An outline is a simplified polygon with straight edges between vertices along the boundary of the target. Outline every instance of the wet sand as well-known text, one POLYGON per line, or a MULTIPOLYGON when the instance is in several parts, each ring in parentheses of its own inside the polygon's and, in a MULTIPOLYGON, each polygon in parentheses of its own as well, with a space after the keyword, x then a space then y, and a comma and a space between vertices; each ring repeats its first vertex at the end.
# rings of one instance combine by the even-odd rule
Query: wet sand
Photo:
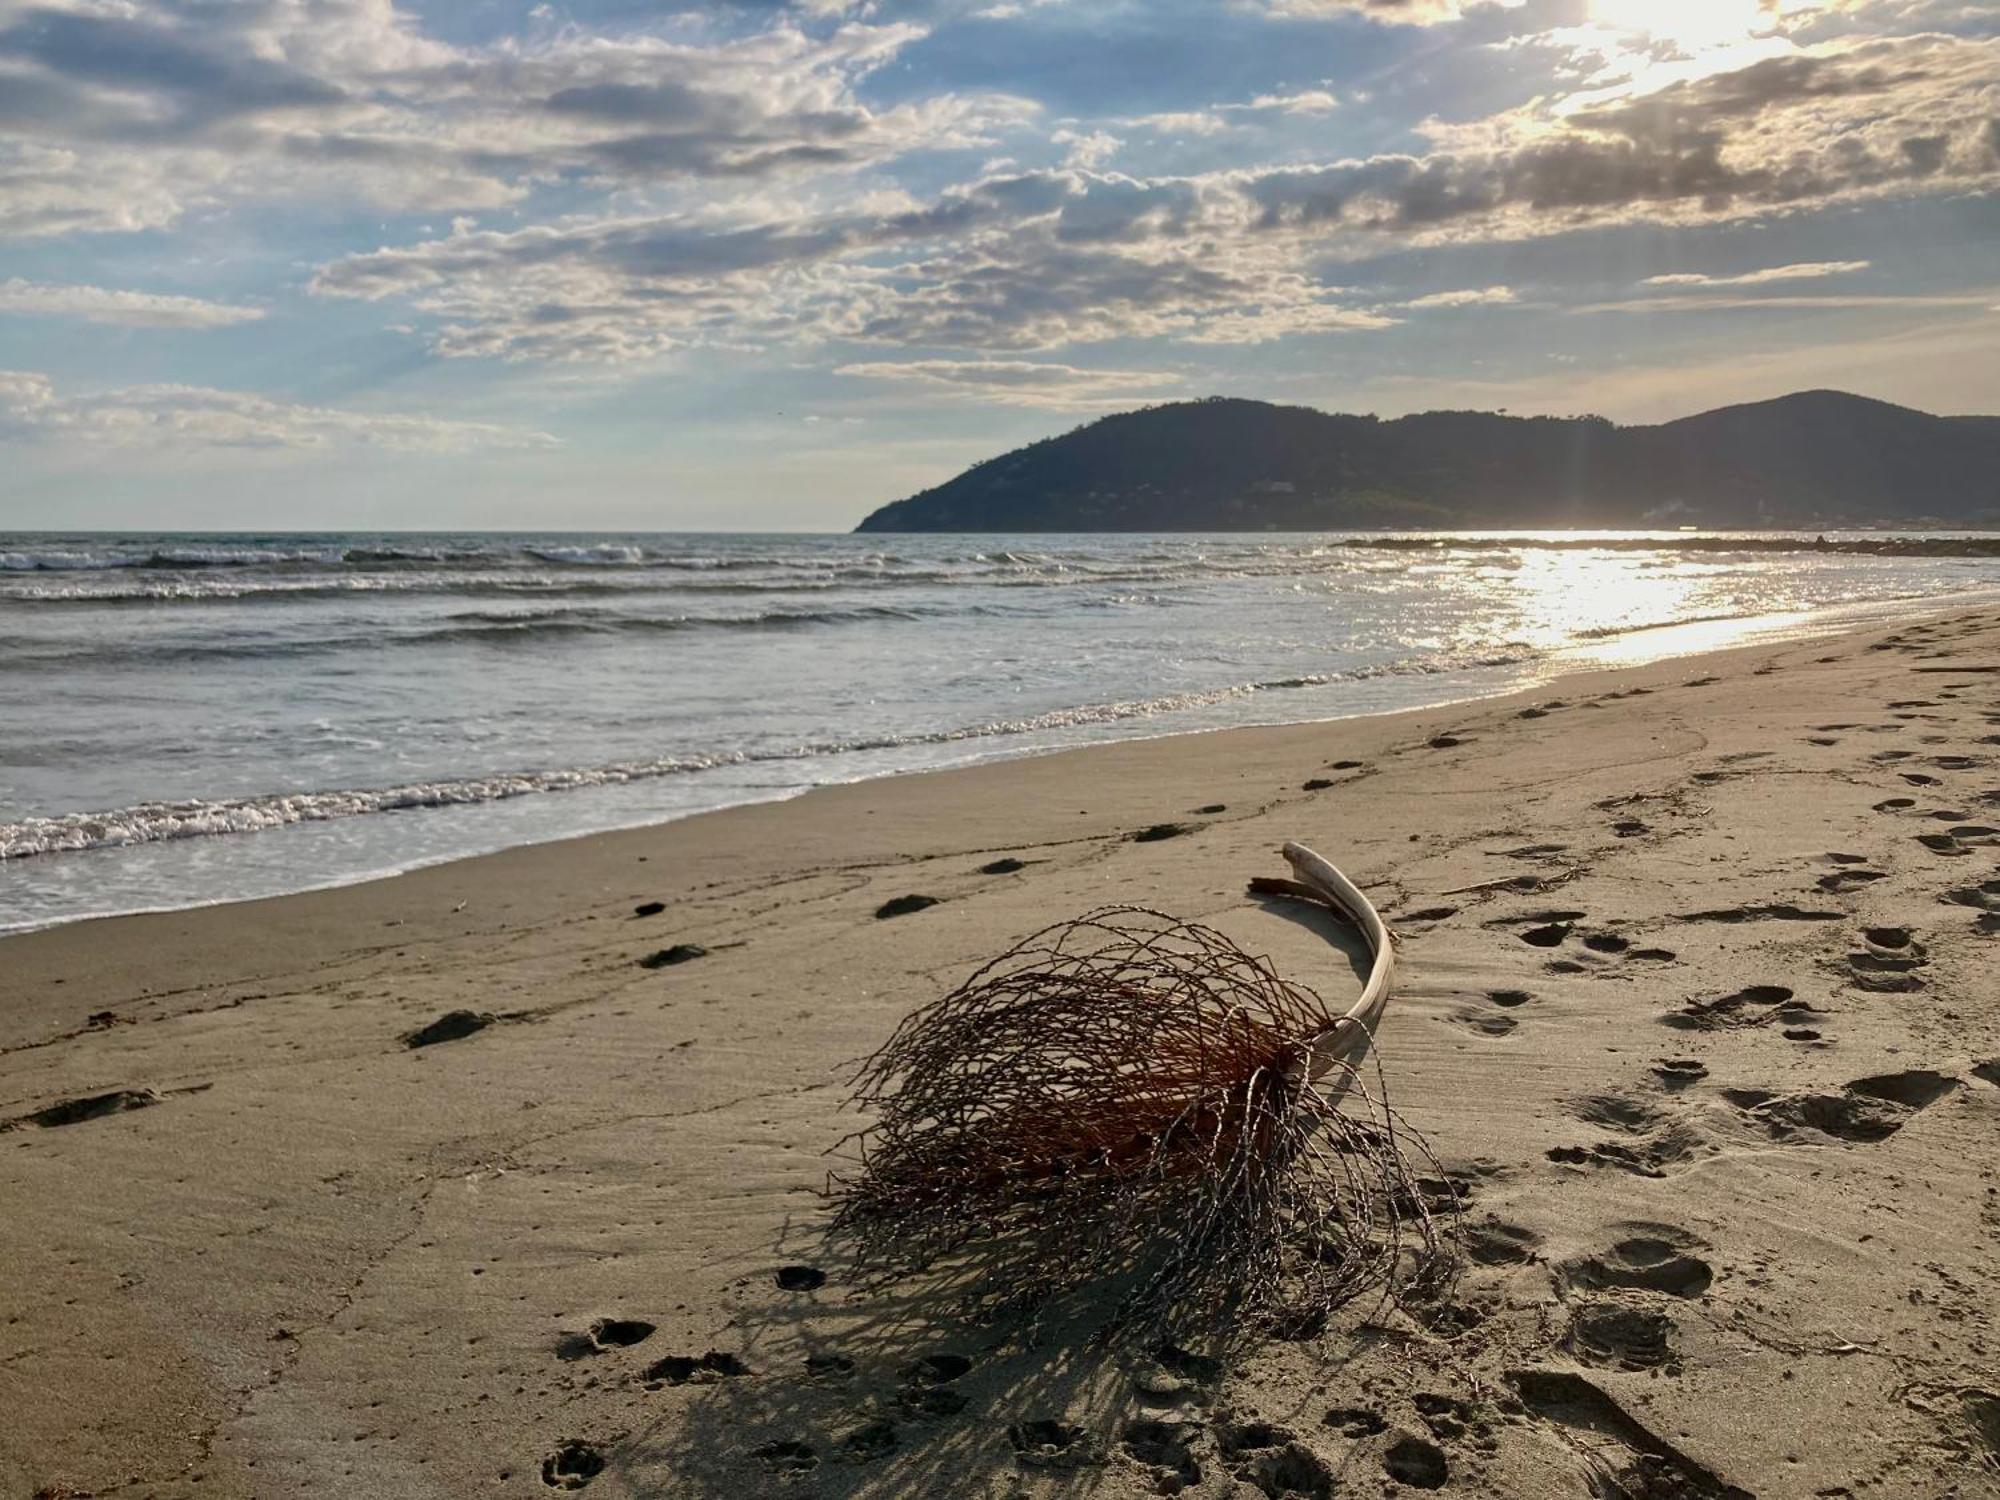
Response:
POLYGON ((823 790, 796 800, 468 860, 369 884, 235 906, 89 922, 0 942, 0 1492, 22 1496, 732 1496, 1296 1495, 1981 1496, 2000 1484, 2000 615, 1988 612, 1570 678, 1533 694, 1399 716, 1177 737, 823 790), (858 1122, 840 1109, 847 1065, 979 962, 1029 930, 1113 900, 1204 918, 1341 1004, 1353 980, 1319 934, 1242 893, 1287 837, 1315 845, 1365 886, 1398 932, 1403 964, 1380 1044, 1394 1100, 1464 1189, 1458 1300, 1433 1328, 1378 1309, 1227 1367, 1051 1339, 1027 1350, 916 1299, 852 1298, 818 1240, 829 1149, 858 1122))

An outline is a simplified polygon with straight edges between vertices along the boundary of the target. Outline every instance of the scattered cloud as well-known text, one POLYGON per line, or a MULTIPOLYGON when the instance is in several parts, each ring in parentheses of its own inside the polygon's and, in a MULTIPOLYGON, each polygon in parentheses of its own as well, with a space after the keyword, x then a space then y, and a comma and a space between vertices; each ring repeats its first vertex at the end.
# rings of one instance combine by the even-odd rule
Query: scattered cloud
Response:
POLYGON ((861 101, 858 85, 925 33, 918 25, 849 23, 810 32, 787 21, 748 35, 685 42, 650 33, 590 35, 568 26, 482 48, 455 47, 425 36, 388 0, 271 0, 219 7, 206 0, 154 0, 116 7, 93 0, 50 0, 38 6, 0 5, 0 234, 41 235, 162 228, 197 210, 236 200, 317 194, 405 210, 498 209, 553 181, 626 188, 688 180, 736 181, 868 167, 914 149, 973 145, 1034 112, 1021 98, 940 94, 879 108, 861 101))
POLYGON ((1771 295, 1758 296, 1738 294, 1664 296, 1583 304, 1569 309, 1575 314, 1689 312, 1748 309, 1783 310, 1894 309, 1913 313, 1928 309, 1978 307, 1988 302, 1994 294, 1989 290, 1966 294, 1930 294, 1908 293, 1875 294, 1771 295))
POLYGON ((1770 267, 1730 276, 1713 276, 1700 273, 1667 273, 1646 278, 1642 284, 1652 286, 1693 286, 1716 287, 1757 285, 1794 280, 1813 279, 1853 273, 1868 269, 1872 262, 1865 260, 1796 263, 1770 267))
POLYGON ((319 449, 355 445, 405 452, 456 452, 493 448, 530 449, 556 447, 557 439, 545 433, 490 424, 405 415, 383 415, 287 403, 252 394, 181 385, 135 386, 82 394, 61 394, 47 374, 0 370, 0 442, 60 436, 96 444, 185 448, 319 449))
POLYGON ((1504 285, 1496 285, 1483 288, 1451 290, 1428 294, 1409 300, 1401 305, 1413 309, 1448 308, 1509 304, 1517 301, 1517 295, 1512 288, 1504 285))
POLYGON ((1456 20, 1475 9, 1502 10, 1518 7, 1526 0, 1253 0, 1267 13, 1280 18, 1322 18, 1359 15, 1387 25, 1429 26, 1456 20))
MULTIPOLYGON (((1863 327, 1985 324, 1997 292, 1968 269, 1964 237, 2000 190, 2000 35, 1968 0, 1229 0, 1224 5, 1086 6, 1071 0, 731 0, 728 4, 443 5, 393 0, 0 0, 0 251, 0 324, 15 348, 64 336, 63 320, 145 329, 148 360, 195 350, 202 331, 235 327, 292 390, 322 358, 357 390, 372 378, 452 392, 451 410, 475 416, 508 373, 377 355, 406 339, 449 361, 543 362, 538 383, 611 432, 633 407, 579 397, 644 379, 669 408, 694 369, 745 385, 781 377, 791 419, 872 383, 1008 408, 1093 409, 1180 391, 1207 371, 1231 389, 1292 379, 1475 378, 1506 363, 1455 309, 1546 311, 1547 357, 1590 377, 1638 357, 1558 313, 1768 311, 1759 334, 1804 345, 1863 327), (1962 238, 1891 247, 1891 201, 1962 238), (300 281, 349 315, 263 319, 300 281), (1659 263, 1639 237, 1704 246, 1699 259, 1659 263), (1243 351, 1309 337, 1325 343, 1264 360, 1243 351)), ((501 425, 372 415, 97 371, 103 390, 81 384, 93 339, 60 357, 14 356, 37 373, 0 376, 0 432, 12 439, 305 449, 534 447, 554 440, 501 425)), ((1675 335, 1720 344, 1731 325, 1692 320, 1675 335)))
POLYGON ((1223 107, 1253 111, 1273 110, 1286 115, 1323 115, 1340 108, 1340 102, 1334 94, 1324 89, 1316 89, 1287 94, 1266 94, 1255 97, 1247 105, 1223 107))
POLYGON ((1199 180, 1156 181, 1071 170, 987 178, 905 211, 717 227, 673 216, 517 231, 472 233, 346 258, 321 268, 312 285, 321 295, 406 299, 440 321, 433 347, 446 356, 615 361, 645 358, 683 345, 829 339, 994 351, 1043 350, 1120 338, 1181 337, 1197 343, 1259 343, 1291 334, 1386 327, 1393 319, 1380 312, 1340 305, 1332 289, 1298 268, 1298 244, 1259 237, 1232 185, 1199 180))
POLYGON ((0 281, 0 314, 78 318, 92 323, 151 328, 200 329, 223 327, 261 319, 265 314, 262 308, 220 303, 184 296, 142 292, 85 285, 37 283, 15 278, 0 281))
MULTIPOLYGON (((313 288, 324 295, 407 299, 440 322, 432 343, 444 355, 626 360, 694 343, 838 339, 995 352, 1045 350, 1122 338, 1174 337, 1198 344, 1260 342, 1296 333, 1384 326, 1389 315, 1346 307, 1317 272, 1326 261, 1406 246, 1521 239, 1634 222, 1716 222, 1897 192, 1964 190, 2000 181, 2000 44, 1925 36, 1903 42, 1845 44, 1774 67, 1767 62, 1564 116, 1537 109, 1491 121, 1480 139, 1435 152, 1147 178, 1079 165, 985 178, 891 211, 717 222, 673 215, 467 234, 340 259, 320 268, 313 288)), ((1429 308, 1501 299, 1497 289, 1416 302, 1429 308)))
POLYGON ((855 362, 835 368, 835 375, 910 383, 1011 405, 1059 409, 1122 408, 1151 397, 1167 398, 1183 383, 1183 376, 1167 372, 1084 368, 1058 363, 987 359, 855 362))

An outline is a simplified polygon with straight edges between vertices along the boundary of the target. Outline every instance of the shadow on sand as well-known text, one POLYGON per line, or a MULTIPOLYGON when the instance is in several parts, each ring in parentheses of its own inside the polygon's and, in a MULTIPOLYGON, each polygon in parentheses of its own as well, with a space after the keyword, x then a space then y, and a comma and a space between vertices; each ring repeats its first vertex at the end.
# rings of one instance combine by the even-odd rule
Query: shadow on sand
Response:
MULTIPOLYGON (((781 1279, 766 1270, 735 1283, 731 1338, 711 1350, 661 1351, 633 1379, 634 1427, 581 1462, 591 1495, 721 1500, 768 1496, 863 1500, 915 1497, 1082 1497, 1110 1488, 1120 1494, 1209 1495, 1332 1496, 1356 1438, 1383 1430, 1369 1413, 1325 1407, 1348 1359, 1405 1334, 1377 1319, 1386 1305, 1369 1296, 1308 1343, 1269 1345, 1261 1355, 1257 1413, 1235 1409, 1224 1385, 1251 1345, 1225 1312, 1207 1319, 1200 1336, 1109 1338, 1102 1329, 1125 1289, 1115 1284, 1037 1316, 982 1316, 971 1310, 991 1268, 969 1267, 960 1280, 934 1274, 861 1293, 819 1215, 780 1234, 774 1255, 806 1264, 781 1279)), ((1276 897, 1263 906, 1331 943, 1362 976, 1369 956, 1360 935, 1323 909, 1276 897)))

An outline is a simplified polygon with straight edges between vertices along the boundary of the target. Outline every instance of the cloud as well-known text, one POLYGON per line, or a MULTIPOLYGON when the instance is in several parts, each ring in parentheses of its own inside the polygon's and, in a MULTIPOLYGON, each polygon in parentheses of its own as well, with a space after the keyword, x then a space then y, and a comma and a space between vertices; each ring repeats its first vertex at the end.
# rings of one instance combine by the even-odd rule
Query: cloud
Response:
POLYGON ((459 453, 479 449, 536 449, 556 446, 557 439, 539 431, 410 415, 379 415, 282 402, 247 393, 177 385, 136 386, 83 394, 61 394, 47 374, 0 370, 0 442, 63 437, 88 444, 172 448, 326 449, 338 446, 374 447, 401 452, 459 453))
POLYGON ((1005 351, 1045 349, 1112 339, 1177 336, 1204 343, 1256 343, 1298 332, 1377 328, 1394 321, 1382 313, 1337 305, 1330 289, 1296 267, 1296 248, 1207 232, 1243 212, 1227 192, 1214 204, 1207 184, 1063 171, 985 178, 903 212, 717 226, 676 216, 471 234, 344 258, 320 269, 312 288, 321 295, 406 299, 441 321, 433 345, 442 354, 614 361, 641 358, 684 345, 813 339, 1005 351))
POLYGON ((1764 268, 1732 276, 1712 276, 1700 273, 1668 273, 1647 278, 1640 284, 1652 286, 1703 286, 1712 287, 1757 285, 1791 280, 1812 279, 1858 272, 1870 268, 1870 260, 1797 263, 1764 268))
MULTIPOLYGON (((433 319, 432 346, 444 356, 623 361, 690 345, 836 341, 1002 353, 1053 350, 1116 339, 1170 337, 1201 345, 1387 327, 1392 312, 1351 306, 1324 278, 1327 265, 1403 247, 1518 240, 1632 223, 1714 223, 1903 194, 1979 191, 2000 181, 2000 42, 1922 36, 1831 44, 1634 95, 1594 94, 1583 106, 1551 98, 1465 126, 1432 126, 1439 150, 1294 165, 1255 165, 1186 176, 1137 177, 1103 168, 1098 138, 1078 131, 1064 144, 1083 148, 1065 168, 999 173, 916 200, 897 198, 825 212, 660 213, 471 233, 344 257, 319 268, 312 288, 322 295, 405 300, 433 319)), ((1507 288, 1479 288, 1420 297, 1409 307, 1434 308, 1506 301, 1507 288)))
POLYGON ((1526 0, 1255 0, 1260 8, 1272 16, 1286 18, 1324 18, 1357 14, 1384 24, 1428 26, 1456 20, 1473 10, 1504 10, 1519 7, 1526 0))
POLYGON ((1382 157, 1260 174, 1245 184, 1270 225, 1395 233, 1430 241, 1470 238, 1519 238, 1577 227, 1635 222, 1707 222, 1898 192, 1963 190, 2000 181, 2000 43, 1921 37, 1831 46, 1573 110, 1545 101, 1468 126, 1431 128, 1445 149, 1423 156, 1382 157))
POLYGON ((1513 289, 1502 284, 1483 288, 1442 291, 1421 296, 1401 304, 1407 308, 1418 309, 1508 304, 1518 300, 1513 289))
POLYGON ((212 302, 191 297, 105 288, 86 285, 34 283, 16 277, 0 282, 0 315, 75 317, 92 323, 149 328, 204 329, 228 326, 261 319, 265 314, 262 308, 212 302))
POLYGON ((542 39, 457 48, 424 36, 389 0, 269 0, 217 6, 208 0, 156 0, 117 8, 90 0, 52 0, 32 7, 0 5, 0 234, 40 235, 164 228, 193 211, 244 199, 318 195, 400 209, 497 209, 557 181, 603 188, 695 180, 742 180, 867 167, 912 150, 986 143, 993 129, 1026 119, 1033 107, 1014 97, 938 95, 883 108, 863 103, 856 86, 925 32, 918 25, 849 23, 808 32, 787 19, 753 34, 689 43, 643 32, 611 37, 550 28, 542 39))
POLYGON ((1568 309, 1576 314, 1687 312, 1750 309, 1798 309, 1829 310, 1880 308, 1913 311, 1931 308, 1977 308, 1989 302, 1995 293, 1988 291, 1966 294, 1798 295, 1750 296, 1739 294, 1665 296, 1587 304, 1568 309))
MULTIPOLYGON (((1480 148, 1152 179, 1078 167, 981 178, 913 206, 736 223, 668 215, 465 235, 343 258, 320 268, 313 287, 321 295, 408 299, 440 323, 431 341, 442 355, 628 361, 682 345, 836 339, 995 352, 1050 350, 1116 338, 1183 338, 1189 342, 1260 342, 1292 334, 1387 326, 1391 314, 1344 305, 1317 266, 1394 247, 1513 239, 1630 222, 1708 222, 1899 192, 1965 190, 2000 180, 2000 137, 1987 121, 2000 106, 2000 46, 1933 36, 1889 44, 1842 44, 1775 69, 1767 62, 1565 115, 1538 108, 1489 121, 1480 148)), ((1422 309, 1502 300, 1502 287, 1420 297, 1422 309)))
POLYGON ((1287 115, 1318 115, 1332 112, 1339 107, 1340 101, 1332 92, 1322 89, 1301 91, 1289 94, 1266 94, 1255 97, 1247 105, 1223 107, 1255 111, 1273 110, 1287 115))
POLYGON ((1062 409, 1123 408, 1150 395, 1169 397, 1184 378, 1167 372, 1083 368, 1061 363, 985 359, 852 362, 835 368, 836 375, 913 383, 1009 405, 1062 409))
POLYGON ((1162 134, 1206 136, 1220 135, 1238 127, 1218 109, 1213 109, 1158 112, 1124 118, 1117 122, 1123 127, 1142 129, 1162 134))

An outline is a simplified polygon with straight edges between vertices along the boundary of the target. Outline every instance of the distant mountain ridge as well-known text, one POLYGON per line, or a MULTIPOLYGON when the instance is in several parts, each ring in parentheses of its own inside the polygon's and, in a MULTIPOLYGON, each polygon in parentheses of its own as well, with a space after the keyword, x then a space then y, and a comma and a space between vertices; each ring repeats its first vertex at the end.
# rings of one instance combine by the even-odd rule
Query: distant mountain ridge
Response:
POLYGON ((950 481, 874 511, 857 531, 1172 531, 1307 530, 1352 527, 1531 527, 1685 525, 1740 528, 1869 525, 2000 526, 2000 416, 1943 417, 1836 391, 1813 391, 1713 410, 1655 426, 1618 426, 1600 417, 1520 417, 1477 411, 1434 411, 1390 420, 1233 398, 1210 398, 1121 413, 980 463, 950 481))

